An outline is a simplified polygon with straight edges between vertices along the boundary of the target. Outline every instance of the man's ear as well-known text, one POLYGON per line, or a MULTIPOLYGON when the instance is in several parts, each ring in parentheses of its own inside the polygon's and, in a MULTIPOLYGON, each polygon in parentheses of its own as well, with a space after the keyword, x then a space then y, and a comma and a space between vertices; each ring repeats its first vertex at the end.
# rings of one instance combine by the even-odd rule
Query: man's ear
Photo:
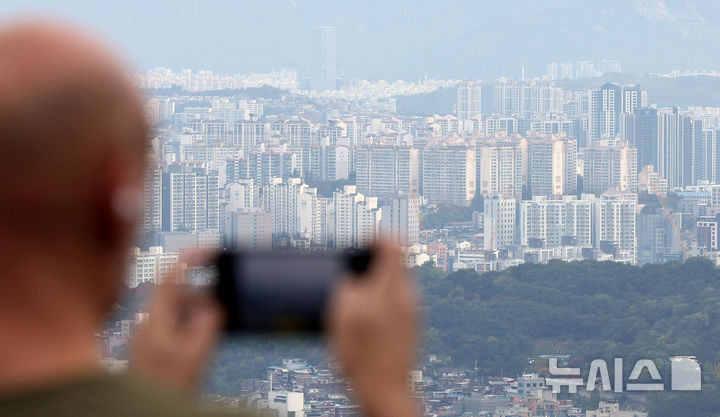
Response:
POLYGON ((133 228, 141 218, 143 211, 143 203, 142 176, 141 167, 132 165, 116 155, 107 160, 101 169, 101 178, 99 182, 97 193, 99 201, 98 208, 97 235, 98 241, 111 246, 120 243, 124 245, 128 244, 127 240, 132 233, 133 228))

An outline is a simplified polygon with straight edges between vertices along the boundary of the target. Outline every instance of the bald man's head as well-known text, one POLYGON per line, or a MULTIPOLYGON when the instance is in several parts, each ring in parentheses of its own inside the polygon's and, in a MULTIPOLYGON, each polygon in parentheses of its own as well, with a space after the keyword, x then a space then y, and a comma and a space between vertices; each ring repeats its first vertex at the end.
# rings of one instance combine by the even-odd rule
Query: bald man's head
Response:
MULTIPOLYGON (((0 176, 8 185, 7 203, 1 208, 0 219, 11 217, 13 226, 40 232, 52 231, 62 222, 82 232, 94 216, 96 187, 104 185, 97 182, 108 181, 99 170, 113 158, 122 159, 126 162, 141 161, 145 143, 146 130, 139 99, 121 65, 103 46, 95 42, 87 35, 68 27, 46 22, 27 22, 0 30, 0 104, 0 176)), ((138 172, 126 172, 117 175, 134 175, 138 172)))
MULTIPOLYGON (((119 60, 88 35, 67 26, 45 22, 25 22, 0 30, 0 179, 3 183, 3 202, 0 206, 0 257, 9 256, 22 268, 22 258, 43 258, 59 274, 66 273, 62 283, 69 292, 86 293, 85 288, 100 290, 98 282, 91 283, 87 277, 97 272, 114 275, 112 282, 119 281, 127 248, 132 240, 133 214, 141 214, 136 210, 127 211, 140 203, 147 130, 139 97, 119 60)), ((4 291, 9 285, 23 285, 0 279, 4 291)), ((109 299, 111 290, 96 295, 109 299)))

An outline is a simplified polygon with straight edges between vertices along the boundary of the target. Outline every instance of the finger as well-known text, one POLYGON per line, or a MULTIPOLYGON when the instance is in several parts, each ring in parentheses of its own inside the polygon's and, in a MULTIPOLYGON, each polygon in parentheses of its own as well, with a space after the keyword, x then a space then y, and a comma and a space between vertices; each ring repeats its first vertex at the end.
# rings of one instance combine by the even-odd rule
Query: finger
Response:
POLYGON ((371 275, 376 276, 377 282, 376 290, 382 292, 398 292, 397 283, 404 281, 405 269, 403 263, 403 254, 400 248, 396 245, 387 241, 379 241, 375 247, 375 253, 377 258, 371 267, 371 275))
POLYGON ((207 249, 192 248, 192 249, 184 249, 179 258, 179 262, 183 263, 189 266, 209 266, 214 259, 217 255, 216 251, 206 250, 207 249))
MULTIPOLYGON (((374 245, 372 254, 374 259, 371 265, 371 271, 375 272, 380 271, 397 271, 402 265, 403 254, 401 249, 395 244, 386 240, 378 240, 374 245)), ((383 277, 388 279, 387 275, 383 277)), ((380 274, 384 275, 388 274, 380 274)))
POLYGON ((220 307, 210 297, 204 296, 199 296, 195 301, 185 324, 180 331, 185 348, 200 360, 208 356, 219 337, 221 332, 223 316, 220 307))
POLYGON ((203 249, 196 249, 186 249, 181 252, 176 263, 171 268, 167 273, 162 276, 160 282, 156 282, 159 284, 168 282, 181 283, 185 282, 185 273, 188 267, 199 266, 209 266, 217 255, 216 252, 203 249))
POLYGON ((180 303, 179 301, 181 297, 181 290, 180 286, 173 282, 167 281, 155 287, 148 308, 149 316, 151 320, 156 317, 166 317, 172 315, 176 308, 180 303))

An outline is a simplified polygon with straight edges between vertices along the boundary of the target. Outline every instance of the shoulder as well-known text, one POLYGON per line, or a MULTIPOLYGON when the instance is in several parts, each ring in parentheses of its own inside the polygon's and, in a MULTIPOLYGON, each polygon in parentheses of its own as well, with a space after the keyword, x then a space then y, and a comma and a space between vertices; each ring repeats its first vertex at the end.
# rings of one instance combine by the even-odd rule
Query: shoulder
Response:
POLYGON ((141 416, 206 417, 204 416, 244 415, 240 409, 236 412, 213 410, 202 410, 196 402, 189 398, 163 389, 147 382, 127 376, 96 375, 92 377, 47 387, 5 398, 0 398, 0 415, 9 417, 20 416, 34 417, 51 415, 60 417, 69 416, 105 416, 110 417, 141 416))

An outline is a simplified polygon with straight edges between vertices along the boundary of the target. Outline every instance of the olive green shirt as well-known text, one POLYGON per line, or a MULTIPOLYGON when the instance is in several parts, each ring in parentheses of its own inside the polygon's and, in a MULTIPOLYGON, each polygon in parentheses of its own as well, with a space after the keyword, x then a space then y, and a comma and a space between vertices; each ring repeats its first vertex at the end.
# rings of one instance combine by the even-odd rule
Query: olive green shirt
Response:
POLYGON ((100 417, 153 416, 160 417, 171 416, 175 417, 248 416, 247 411, 239 409, 204 409, 190 399, 162 389, 126 375, 118 376, 101 374, 69 382, 41 388, 0 398, 0 417, 100 417))

